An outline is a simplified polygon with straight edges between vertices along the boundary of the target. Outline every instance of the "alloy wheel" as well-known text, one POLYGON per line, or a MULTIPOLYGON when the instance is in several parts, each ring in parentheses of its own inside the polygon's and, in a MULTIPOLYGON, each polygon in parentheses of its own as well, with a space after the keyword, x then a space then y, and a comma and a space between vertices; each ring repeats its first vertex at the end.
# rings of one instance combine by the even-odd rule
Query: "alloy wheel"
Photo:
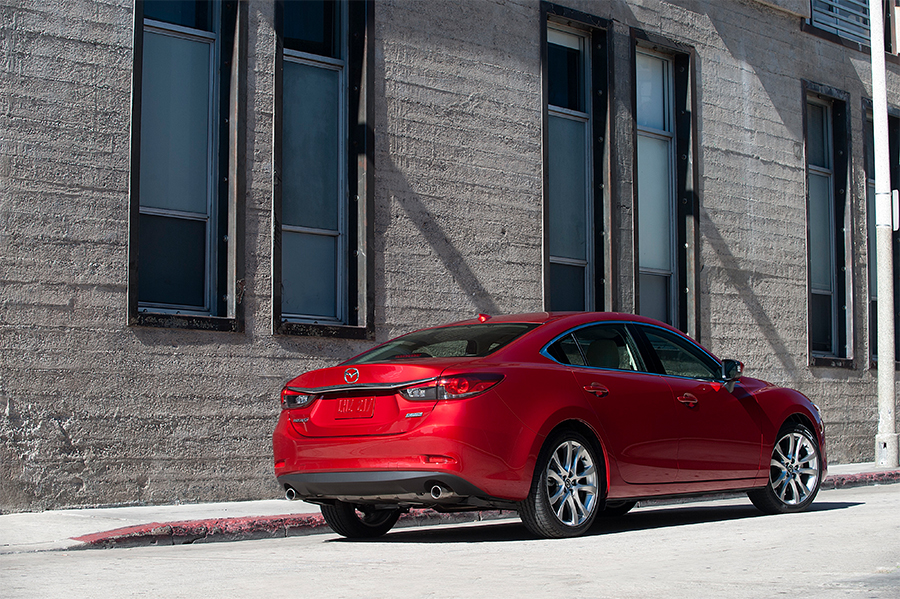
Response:
POLYGON ((772 489, 781 502, 787 505, 797 505, 803 503, 817 489, 819 477, 819 463, 818 452, 813 442, 805 435, 795 430, 783 435, 775 445, 770 464, 770 480, 772 489))
POLYGON ((594 511, 598 487, 598 473, 591 454, 580 442, 569 439, 562 442, 552 453, 546 470, 546 486, 550 507, 560 522, 568 526, 578 526, 585 522, 594 511))

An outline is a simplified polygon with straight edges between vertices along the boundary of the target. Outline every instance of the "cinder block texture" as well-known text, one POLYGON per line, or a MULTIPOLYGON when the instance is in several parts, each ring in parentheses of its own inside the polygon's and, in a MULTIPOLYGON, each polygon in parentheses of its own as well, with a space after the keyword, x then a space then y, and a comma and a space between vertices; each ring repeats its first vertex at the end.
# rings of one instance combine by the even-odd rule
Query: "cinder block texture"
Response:
MULTIPOLYGON (((372 345, 372 341, 278 335, 272 333, 273 159, 276 45, 272 0, 248 0, 245 146, 244 327, 240 334, 127 326, 130 145, 134 6, 130 0, 10 1, 0 5, 0 510, 34 510, 67 506, 235 500, 278 496, 269 446, 282 383, 305 370, 334 364, 372 345)), ((716 354, 745 361, 747 374, 798 388, 822 406, 832 462, 871 460, 877 419, 874 371, 870 370, 863 121, 863 99, 871 97, 867 55, 801 30, 799 18, 809 3, 792 0, 724 2, 635 0, 616 2, 559 0, 559 4, 609 22, 610 127, 615 159, 608 169, 610 211, 616 220, 608 228, 618 278, 607 282, 617 308, 635 309, 633 40, 657 38, 692 54, 699 204, 699 337, 716 354), (807 222, 802 83, 805 79, 849 94, 851 179, 847 240, 848 303, 852 369, 810 365, 807 335, 807 222)), ((374 70, 374 267, 375 340, 482 312, 504 313, 543 310, 543 198, 541 6, 537 0, 375 0, 371 65, 374 70)), ((898 66, 888 66, 889 97, 900 97, 898 66)))

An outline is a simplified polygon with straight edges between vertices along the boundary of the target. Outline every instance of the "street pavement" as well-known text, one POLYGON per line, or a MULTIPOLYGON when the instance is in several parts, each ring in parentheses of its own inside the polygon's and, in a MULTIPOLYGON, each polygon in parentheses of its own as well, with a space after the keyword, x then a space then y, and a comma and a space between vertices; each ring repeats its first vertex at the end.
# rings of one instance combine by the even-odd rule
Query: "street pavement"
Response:
POLYGON ((744 497, 683 504, 639 507, 623 517, 604 518, 584 536, 570 539, 537 539, 516 519, 395 529, 376 540, 348 540, 331 533, 226 543, 199 543, 93 551, 44 551, 0 555, 0 596, 4 599, 70 599, 178 597, 184 599, 245 599, 249 597, 300 597, 304 599, 395 599, 399 597, 444 599, 559 598, 624 599, 770 599, 776 597, 823 599, 900 599, 900 485, 887 484, 825 490, 807 512, 765 517, 744 497))
MULTIPOLYGON (((302 502, 276 499, 270 500, 239 502, 53 510, 36 513, 17 513, 0 515, 0 555, 5 554, 97 548, 173 545, 295 536, 330 532, 319 512, 318 506, 302 502)), ((900 482, 900 469, 879 469, 872 463, 831 466, 822 488, 825 493, 829 490, 900 482)), ((401 518, 398 527, 407 527, 515 518, 515 512, 485 511, 450 514, 439 514, 431 510, 413 510, 401 518)), ((662 502, 646 502, 638 506, 658 505, 662 502)))

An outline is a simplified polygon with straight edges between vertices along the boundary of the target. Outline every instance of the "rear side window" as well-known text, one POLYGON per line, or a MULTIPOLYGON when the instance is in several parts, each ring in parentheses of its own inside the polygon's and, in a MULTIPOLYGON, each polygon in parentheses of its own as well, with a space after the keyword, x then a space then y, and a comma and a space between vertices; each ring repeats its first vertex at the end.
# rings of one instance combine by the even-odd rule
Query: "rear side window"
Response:
POLYGON ((622 324, 610 323, 580 328, 561 338, 547 348, 547 353, 556 360, 562 363, 571 365, 620 370, 643 370, 643 365, 635 343, 622 324))
POLYGON ((460 325, 419 331, 399 337, 369 351, 346 363, 348 364, 361 364, 412 359, 431 358, 482 357, 492 353, 539 325, 528 323, 486 323, 488 324, 460 325))

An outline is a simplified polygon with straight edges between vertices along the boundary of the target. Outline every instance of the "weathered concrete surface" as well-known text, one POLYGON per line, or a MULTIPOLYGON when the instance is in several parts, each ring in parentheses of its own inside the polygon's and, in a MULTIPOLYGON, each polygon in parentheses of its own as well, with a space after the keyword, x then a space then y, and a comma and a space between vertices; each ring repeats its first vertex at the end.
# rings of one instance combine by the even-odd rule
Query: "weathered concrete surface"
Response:
POLYGON ((764 517, 744 499, 668 507, 640 508, 621 518, 609 519, 589 535, 578 539, 541 540, 532 538, 518 521, 398 529, 375 541, 349 542, 328 534, 242 542, 135 548, 127 550, 49 552, 0 556, 0 583, 8 599, 26 599, 34 597, 161 596, 195 597, 300 596, 305 598, 384 597, 494 598, 512 596, 543 597, 573 596, 622 599, 683 597, 747 599, 782 596, 834 599, 896 599, 900 585, 900 555, 896 542, 900 527, 895 516, 900 507, 900 496, 895 485, 826 491, 810 513, 764 517))
MULTIPOLYGON (((0 554, 40 551, 173 545, 283 537, 331 532, 320 513, 318 506, 302 502, 288 502, 284 500, 256 501, 184 505, 124 507, 116 508, 59 510, 36 513, 14 513, 0 516, 0 554)), ((822 486, 822 492, 836 489, 896 483, 900 482, 900 470, 880 470, 872 464, 834 465, 822 486)), ((518 517, 514 512, 483 511, 448 514, 440 514, 431 510, 417 509, 403 515, 397 524, 397 528, 482 521, 518 517)), ((698 498, 640 501, 639 508, 699 502, 698 498)), ((731 493, 717 497, 727 499, 744 495, 731 493)), ((816 501, 825 501, 829 495, 823 495, 816 501)))

